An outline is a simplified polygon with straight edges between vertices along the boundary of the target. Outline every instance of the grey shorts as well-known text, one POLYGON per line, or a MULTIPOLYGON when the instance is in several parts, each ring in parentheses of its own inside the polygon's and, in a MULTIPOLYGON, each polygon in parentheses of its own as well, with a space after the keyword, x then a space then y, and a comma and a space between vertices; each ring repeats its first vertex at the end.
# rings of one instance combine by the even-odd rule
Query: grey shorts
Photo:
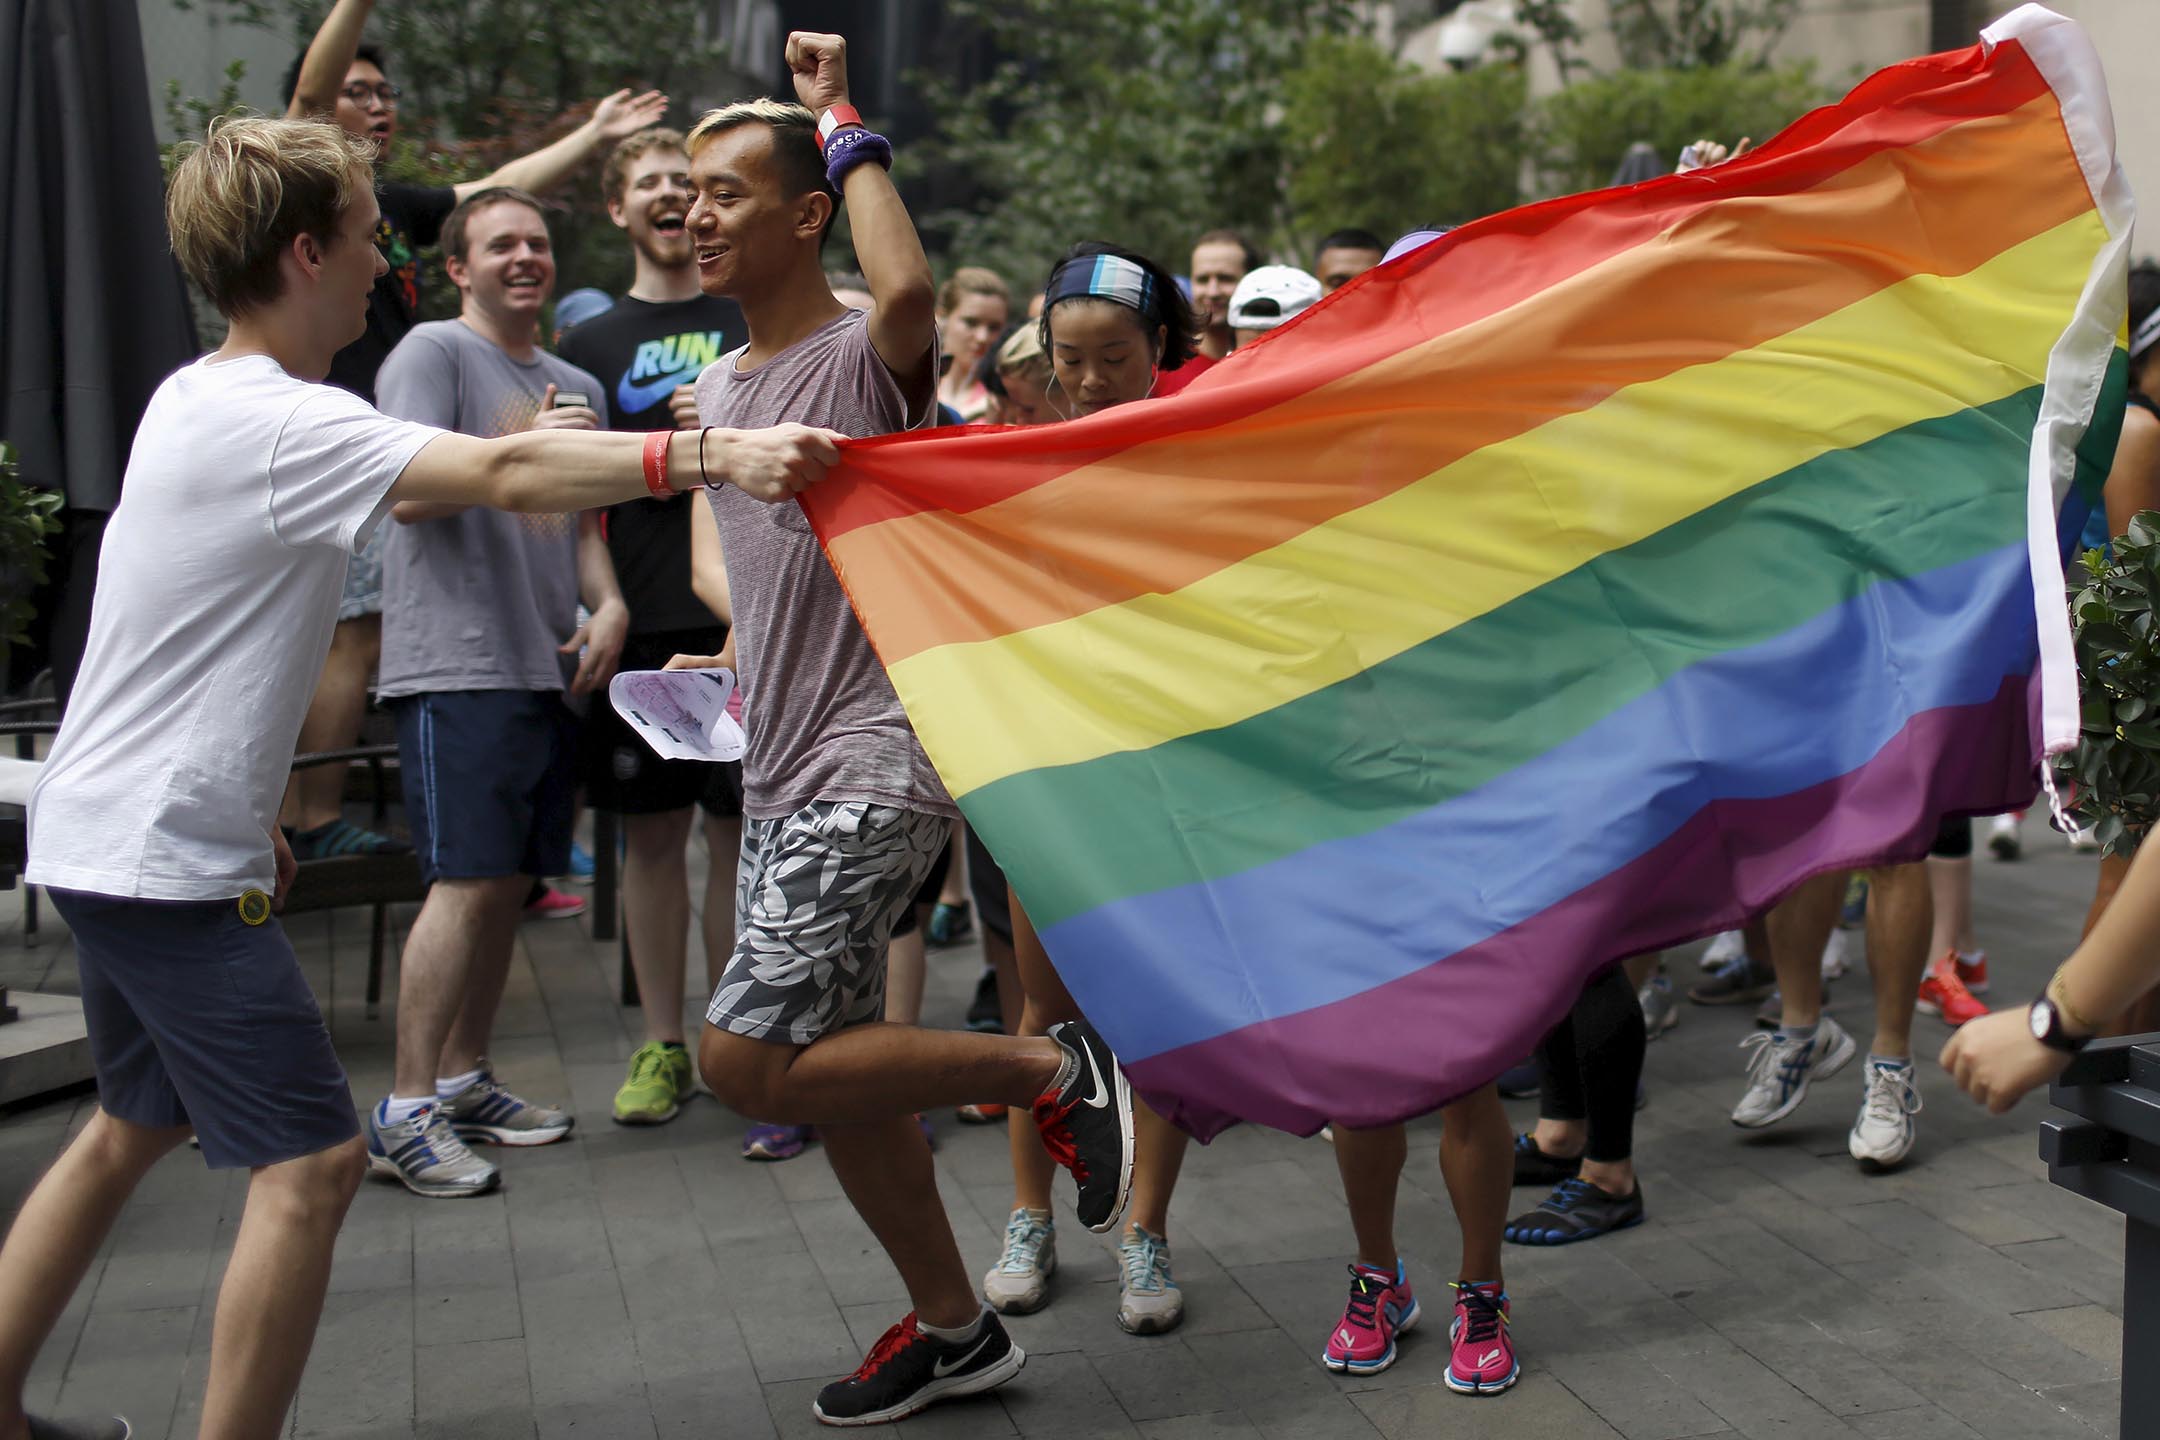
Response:
POLYGON ((735 951, 705 1013, 709 1024, 733 1034, 797 1045, 808 1045, 829 1031, 880 1018, 883 1004, 886 948, 895 925, 950 837, 950 820, 942 815, 859 801, 819 801, 783 818, 745 819, 737 890, 735 951))

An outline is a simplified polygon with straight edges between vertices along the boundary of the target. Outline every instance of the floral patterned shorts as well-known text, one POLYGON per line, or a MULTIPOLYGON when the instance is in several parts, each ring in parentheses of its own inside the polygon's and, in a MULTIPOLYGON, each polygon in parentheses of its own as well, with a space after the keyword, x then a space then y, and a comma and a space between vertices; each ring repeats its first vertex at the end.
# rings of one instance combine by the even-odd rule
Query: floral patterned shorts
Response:
POLYGON ((736 900, 737 939, 732 957, 705 1014, 710 1025, 754 1038, 805 1046, 831 1030, 880 1018, 883 1004, 886 948, 893 930, 949 838, 950 820, 946 816, 861 801, 819 801, 783 818, 745 819, 736 900))

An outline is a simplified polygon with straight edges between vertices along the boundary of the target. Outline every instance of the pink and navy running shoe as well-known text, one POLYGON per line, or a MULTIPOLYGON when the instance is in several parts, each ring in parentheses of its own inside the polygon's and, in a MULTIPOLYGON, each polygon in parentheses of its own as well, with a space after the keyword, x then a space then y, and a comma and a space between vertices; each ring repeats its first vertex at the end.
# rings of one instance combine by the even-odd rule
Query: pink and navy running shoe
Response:
POLYGON ((1511 1387, 1519 1377, 1520 1367, 1510 1335, 1509 1300, 1500 1282, 1476 1284, 1455 1282, 1456 1305, 1450 1332, 1452 1345, 1451 1358, 1443 1378, 1449 1388, 1461 1394, 1494 1395, 1511 1387))
POLYGON ((1344 1314, 1325 1345, 1322 1358, 1325 1368, 1336 1373, 1373 1374, 1387 1369, 1397 1358, 1396 1338, 1414 1326, 1422 1314, 1400 1259, 1393 1270, 1361 1265, 1350 1266, 1351 1284, 1344 1314))

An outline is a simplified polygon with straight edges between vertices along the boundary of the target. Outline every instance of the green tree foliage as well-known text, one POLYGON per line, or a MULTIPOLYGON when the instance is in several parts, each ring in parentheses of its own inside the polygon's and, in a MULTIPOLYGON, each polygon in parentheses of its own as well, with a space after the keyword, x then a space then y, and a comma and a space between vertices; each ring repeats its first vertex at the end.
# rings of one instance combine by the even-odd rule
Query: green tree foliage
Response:
POLYGON ((2125 535, 2112 541, 2111 551, 2087 550, 2067 581, 2076 659, 2083 693, 2079 748, 2051 760, 2059 789, 2069 800, 2069 812, 2083 825, 2093 826, 2104 853, 2132 853, 2160 813, 2160 641, 2154 610, 2160 602, 2160 513, 2146 511, 2132 517, 2125 535))
POLYGON ((1527 138, 1525 76, 1518 66, 1498 63, 1459 74, 1422 72, 1397 61, 1363 36, 1328 36, 1315 43, 1283 80, 1282 108, 1287 167, 1286 190, 1293 255, 1308 256, 1320 235, 1344 225, 1361 225, 1387 238, 1432 223, 1458 224, 1518 203, 1527 138))
POLYGON ((5 677, 7 653, 11 647, 28 643, 30 622, 35 618, 30 596, 45 582, 49 538, 60 529, 58 513, 64 501, 61 492, 32 486, 20 480, 12 447, 0 442, 0 677, 5 677))
POLYGON ((1630 144, 1645 140, 1667 159, 1698 138, 1765 140, 1828 97, 1807 63, 1771 68, 1736 63, 1648 70, 1625 69, 1574 82, 1542 101, 1535 119, 1537 166, 1543 187, 1556 194, 1606 185, 1630 144))
POLYGON ((1610 11, 1615 39, 1626 67, 1645 70, 1732 66, 1759 68, 1768 64, 1770 53, 1798 15, 1798 0, 1623 0, 1612 0, 1610 11))
MULTIPOLYGON (((398 0, 378 6, 367 36, 385 50, 392 79, 402 90, 397 137, 381 168, 385 177, 439 185, 480 178, 506 161, 539 148, 584 121, 595 99, 623 86, 666 90, 674 100, 668 123, 684 124, 702 107, 770 88, 736 72, 721 44, 702 34, 681 0, 610 0, 605 4, 531 0, 398 0)), ((549 197, 561 288, 593 284, 619 293, 631 278, 628 250, 603 211, 596 164, 549 197)), ((313 35, 328 7, 327 0, 189 0, 184 7, 207 11, 290 38, 296 55, 313 35)), ((199 134, 210 117, 233 107, 241 77, 236 66, 218 100, 170 100, 187 124, 182 134, 199 134)), ((437 273, 426 294, 432 317, 455 313, 456 293, 437 273)), ((283 76, 259 77, 273 89, 283 76)))
POLYGON ((987 80, 965 87, 934 73, 914 77, 927 90, 943 134, 918 159, 979 185, 982 202, 921 216, 929 242, 959 260, 992 266, 1025 287, 1039 282, 1050 261, 1076 239, 1097 238, 1122 243, 1181 270, 1197 233, 1226 224, 1271 242, 1285 235, 1283 82, 1319 42, 1354 28, 1353 9, 1336 0, 1067 0, 948 0, 947 16, 988 38, 1001 60, 987 80))

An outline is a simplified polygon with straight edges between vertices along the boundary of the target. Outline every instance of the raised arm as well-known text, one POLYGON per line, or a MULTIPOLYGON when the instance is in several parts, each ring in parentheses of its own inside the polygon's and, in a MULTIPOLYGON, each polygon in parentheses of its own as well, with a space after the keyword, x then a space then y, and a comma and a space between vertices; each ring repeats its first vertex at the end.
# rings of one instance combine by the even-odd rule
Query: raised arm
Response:
POLYGON ((336 0, 304 55, 285 118, 310 118, 334 112, 339 93, 354 61, 375 0, 336 0))
MULTIPOLYGON (((593 509, 649 493, 643 476, 645 434, 575 430, 536 430, 489 440, 446 432, 423 445, 390 489, 392 503, 420 502, 490 506, 511 511, 561 513, 593 509)), ((838 433, 789 423, 764 430, 667 431, 667 481, 676 489, 689 490, 699 485, 701 445, 705 472, 714 484, 730 484, 767 504, 786 500, 815 483, 838 458, 838 433)))
POLYGON ((540 195, 557 187, 597 155, 604 155, 613 145, 637 131, 659 123, 665 116, 669 99, 658 90, 635 95, 627 87, 599 100, 590 118, 571 133, 541 149, 508 162, 489 176, 454 186, 460 200, 483 188, 509 185, 540 195))
MULTIPOLYGON (((865 161, 849 169, 842 182, 854 248, 874 302, 868 323, 871 342, 909 401, 911 418, 929 403, 935 386, 935 287, 930 267, 913 223, 885 168, 865 161)), ((787 39, 786 56, 799 100, 820 120, 831 107, 849 102, 844 40, 837 35, 795 32, 787 39)))

